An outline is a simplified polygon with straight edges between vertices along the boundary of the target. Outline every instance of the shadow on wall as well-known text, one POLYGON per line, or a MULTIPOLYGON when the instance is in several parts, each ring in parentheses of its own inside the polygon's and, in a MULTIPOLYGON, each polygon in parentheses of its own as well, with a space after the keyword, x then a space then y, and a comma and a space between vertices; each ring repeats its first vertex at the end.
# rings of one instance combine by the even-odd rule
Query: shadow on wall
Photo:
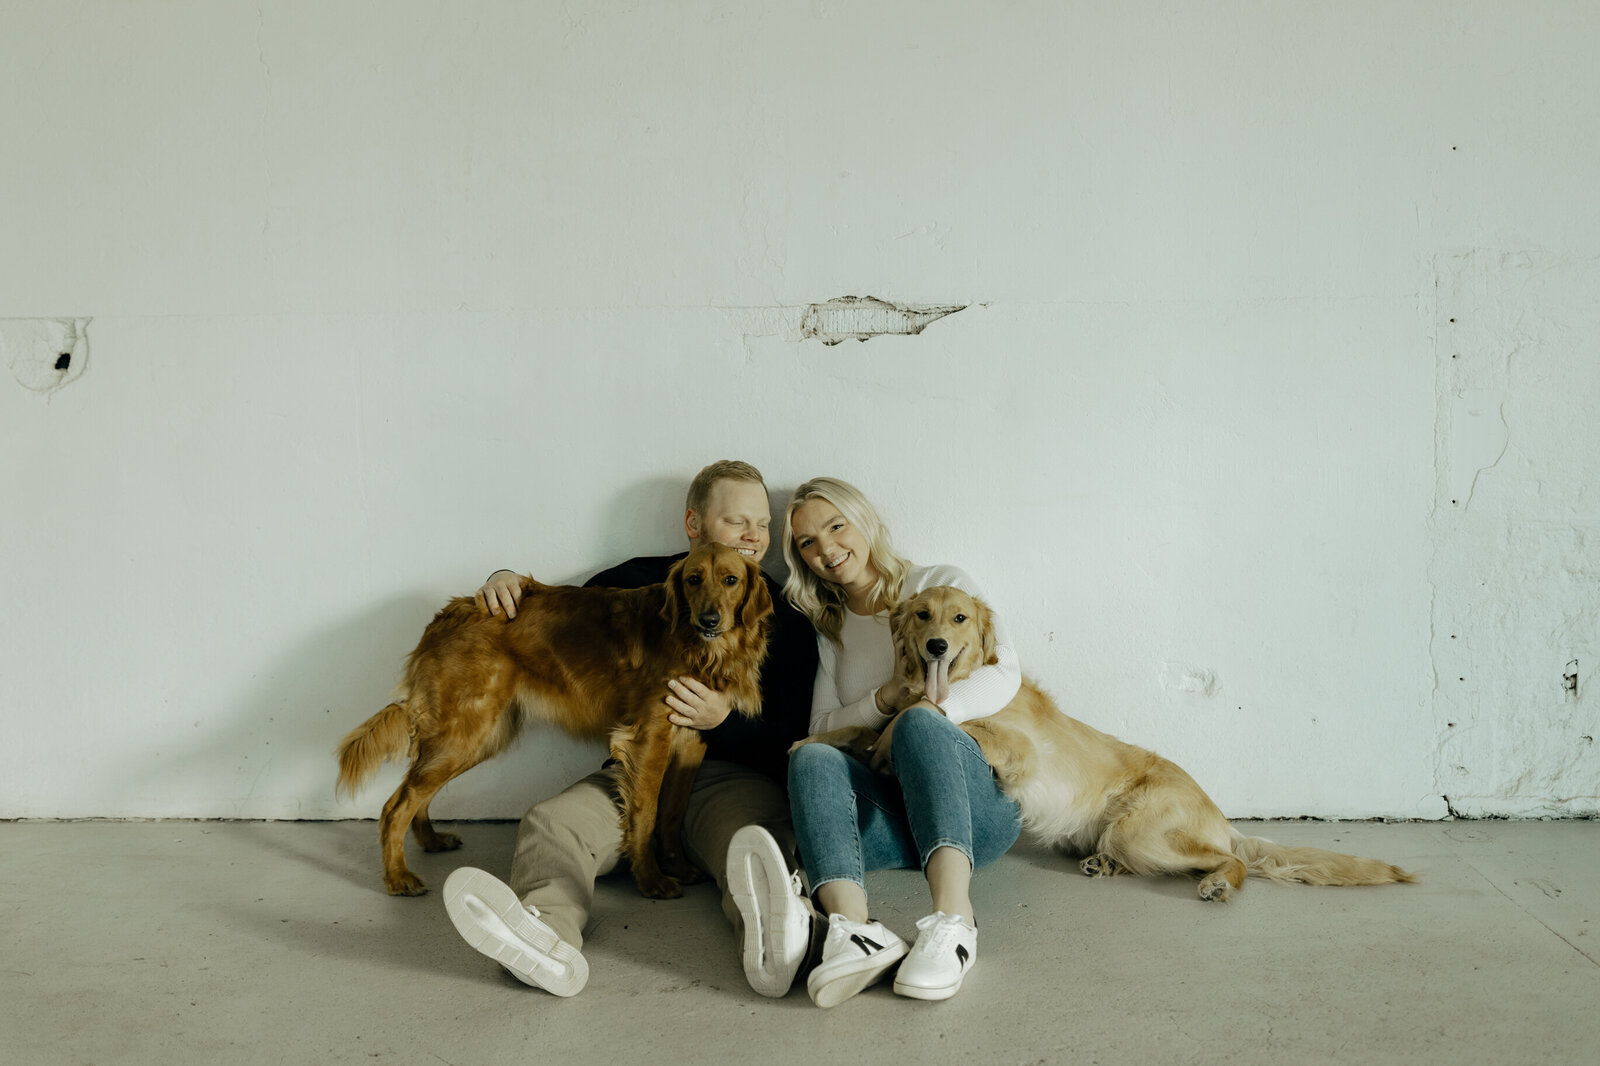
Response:
POLYGON ((596 572, 637 556, 656 556, 673 554, 687 550, 688 542, 684 528, 685 497, 692 473, 680 481, 672 478, 656 477, 636 481, 628 488, 613 494, 600 515, 590 516, 591 521, 577 524, 597 531, 597 549, 590 555, 598 561, 591 571, 568 579, 573 584, 581 584, 596 572))
MULTIPOLYGON (((686 550, 689 545, 684 528, 685 499, 692 472, 680 480, 660 477, 641 480, 628 489, 613 496, 599 519, 600 540, 606 549, 596 569, 603 569, 636 556, 654 556, 675 554, 686 550)), ((769 482, 767 486, 772 519, 770 548, 762 564, 764 570, 781 584, 788 574, 781 547, 783 514, 795 486, 778 486, 769 482)), ((570 583, 582 584, 591 574, 569 578, 570 583)))

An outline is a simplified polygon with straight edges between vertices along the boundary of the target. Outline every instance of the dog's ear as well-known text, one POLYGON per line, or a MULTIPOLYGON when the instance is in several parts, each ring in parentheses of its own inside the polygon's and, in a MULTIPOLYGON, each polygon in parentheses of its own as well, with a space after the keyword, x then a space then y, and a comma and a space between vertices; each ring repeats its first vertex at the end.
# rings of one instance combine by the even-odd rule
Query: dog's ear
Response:
POLYGON ((685 560, 679 560, 669 569, 664 586, 664 600, 660 615, 669 627, 675 626, 678 620, 683 596, 682 575, 685 560))
POLYGON ((746 628, 754 627, 763 618, 771 612, 773 607, 771 596, 759 565, 746 559, 747 570, 745 595, 738 614, 741 625, 746 628))
POLYGON ((901 637, 909 611, 909 600, 902 600, 892 606, 890 613, 890 624, 891 632, 897 637, 901 637))
POLYGON ((896 668, 899 674, 909 680, 917 680, 922 677, 923 671, 920 655, 908 647, 905 637, 905 628, 909 620, 910 614, 909 600, 903 600, 893 606, 890 613, 890 626, 895 652, 897 657, 896 668))
POLYGON ((976 614, 976 620, 980 628, 981 640, 982 662, 987 665, 997 664, 998 660, 996 651, 997 645, 992 612, 986 603, 973 597, 973 602, 976 614))

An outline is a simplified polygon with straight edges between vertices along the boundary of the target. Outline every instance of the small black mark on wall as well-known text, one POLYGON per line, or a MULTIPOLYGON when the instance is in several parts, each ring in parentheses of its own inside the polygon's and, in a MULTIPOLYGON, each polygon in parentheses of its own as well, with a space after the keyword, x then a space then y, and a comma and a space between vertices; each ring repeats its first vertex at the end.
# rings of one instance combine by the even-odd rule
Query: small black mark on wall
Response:
POLYGON ((1563 675, 1563 687, 1569 700, 1576 700, 1578 696, 1578 660, 1574 659, 1569 662, 1563 675))
POLYGON ((70 369, 71 359, 71 352, 63 352, 58 355, 53 368, 59 371, 64 371, 70 369))

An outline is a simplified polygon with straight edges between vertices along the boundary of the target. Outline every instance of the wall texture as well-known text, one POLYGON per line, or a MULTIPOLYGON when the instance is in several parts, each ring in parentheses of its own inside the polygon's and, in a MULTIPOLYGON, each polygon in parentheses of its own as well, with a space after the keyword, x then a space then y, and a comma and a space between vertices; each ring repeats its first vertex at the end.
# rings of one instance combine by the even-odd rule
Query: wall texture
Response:
MULTIPOLYGON (((1599 20, 1588 2, 782 3, 89 2, 0 0, 0 362, 0 596, 0 817, 372 817, 397 771, 351 802, 333 798, 333 743, 381 704, 431 611, 503 564, 567 582, 633 554, 678 549, 684 483, 707 460, 738 455, 764 468, 776 501, 813 474, 846 476, 873 496, 914 560, 956 562, 979 576, 1017 634, 1025 666, 1078 717, 1179 760, 1233 816, 1589 815, 1599 811, 1600 365, 1599 20), (958 310, 910 335, 824 345, 806 308, 847 296, 958 310)), ((446 789, 440 817, 512 816, 597 763, 598 749, 543 732, 446 789)))

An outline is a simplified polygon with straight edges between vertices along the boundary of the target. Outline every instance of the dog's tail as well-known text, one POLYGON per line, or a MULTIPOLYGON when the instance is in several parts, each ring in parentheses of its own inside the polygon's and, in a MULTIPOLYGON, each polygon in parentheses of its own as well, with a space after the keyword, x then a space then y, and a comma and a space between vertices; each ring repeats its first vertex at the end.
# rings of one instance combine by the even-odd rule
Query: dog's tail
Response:
POLYGON ((397 701, 389 704, 347 735, 338 746, 339 774, 335 792, 352 796, 384 760, 401 758, 410 750, 412 731, 411 714, 404 702, 397 701))
POLYGON ((1232 842, 1232 852, 1247 864, 1249 875, 1280 881, 1296 882, 1314 885, 1348 886, 1414 882, 1417 878, 1401 869, 1377 859, 1354 856, 1311 847, 1285 846, 1263 838, 1243 836, 1235 831, 1232 842))

